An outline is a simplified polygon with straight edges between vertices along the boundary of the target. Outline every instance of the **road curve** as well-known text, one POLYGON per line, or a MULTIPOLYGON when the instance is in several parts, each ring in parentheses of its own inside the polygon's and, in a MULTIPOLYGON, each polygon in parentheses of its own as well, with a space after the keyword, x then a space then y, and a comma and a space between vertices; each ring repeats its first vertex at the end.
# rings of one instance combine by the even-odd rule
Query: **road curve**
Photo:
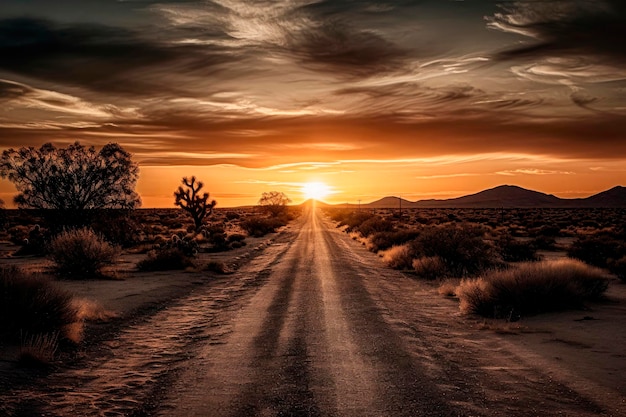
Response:
POLYGON ((266 416, 497 416, 562 415, 582 416, 603 414, 603 410, 592 401, 545 375, 533 365, 483 340, 475 343, 459 318, 451 321, 438 312, 427 309, 427 300, 420 303, 415 284, 395 271, 386 270, 379 261, 350 241, 323 218, 319 210, 312 209, 307 212, 297 237, 278 254, 268 273, 267 281, 233 318, 224 337, 217 343, 205 344, 187 363, 161 400, 157 412, 160 416, 208 416, 223 417, 266 416))

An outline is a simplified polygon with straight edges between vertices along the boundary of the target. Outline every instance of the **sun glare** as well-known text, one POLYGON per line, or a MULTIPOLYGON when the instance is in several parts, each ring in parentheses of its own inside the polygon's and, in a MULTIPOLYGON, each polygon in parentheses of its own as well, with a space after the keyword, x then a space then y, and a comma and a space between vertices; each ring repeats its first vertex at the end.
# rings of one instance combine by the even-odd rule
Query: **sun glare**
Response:
POLYGON ((306 199, 320 200, 324 198, 329 195, 331 191, 328 185, 320 182, 308 182, 303 185, 301 190, 306 199))

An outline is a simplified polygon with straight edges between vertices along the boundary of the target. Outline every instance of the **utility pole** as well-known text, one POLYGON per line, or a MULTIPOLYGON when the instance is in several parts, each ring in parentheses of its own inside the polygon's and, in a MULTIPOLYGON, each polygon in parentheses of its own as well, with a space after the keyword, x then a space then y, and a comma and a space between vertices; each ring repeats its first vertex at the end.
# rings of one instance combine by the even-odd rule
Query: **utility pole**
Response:
POLYGON ((360 212, 361 205, 361 201, 359 198, 358 203, 358 209, 360 212))

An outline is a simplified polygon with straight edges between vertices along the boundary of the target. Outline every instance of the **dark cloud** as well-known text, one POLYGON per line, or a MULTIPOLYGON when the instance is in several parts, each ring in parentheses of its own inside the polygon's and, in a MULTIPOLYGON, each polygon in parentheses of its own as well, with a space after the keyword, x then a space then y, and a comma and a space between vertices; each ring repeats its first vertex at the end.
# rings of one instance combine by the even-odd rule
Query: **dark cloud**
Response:
POLYGON ((536 38, 536 41, 523 46, 502 51, 495 56, 500 59, 539 57, 548 55, 567 56, 595 56, 619 63, 626 63, 626 47, 623 41, 626 37, 626 3, 622 0, 597 0, 599 1, 576 2, 565 1, 547 2, 538 2, 522 1, 504 7, 504 13, 496 14, 490 21, 490 26, 501 30, 520 33, 536 38))
POLYGON ((312 13, 322 18, 334 18, 348 14, 354 16, 354 14, 374 14, 389 13, 405 8, 418 5, 424 2, 424 0, 391 0, 369 1, 341 0, 321 0, 323 1, 312 2, 301 7, 300 10, 312 13))
POLYGON ((233 61, 233 56, 225 49, 213 46, 177 45, 155 39, 143 38, 139 32, 123 28, 89 24, 56 24, 46 20, 22 18, 0 20, 0 70, 6 71, 33 78, 86 88, 93 91, 138 94, 150 94, 167 90, 170 86, 159 83, 156 75, 163 71, 178 73, 212 73, 221 63, 233 61))
POLYGON ((408 57, 408 53, 391 42, 373 32, 356 29, 342 22, 336 21, 321 24, 317 26, 305 28, 291 36, 291 52, 297 57, 301 58, 303 63, 316 69, 335 73, 340 76, 367 76, 401 69, 408 57))

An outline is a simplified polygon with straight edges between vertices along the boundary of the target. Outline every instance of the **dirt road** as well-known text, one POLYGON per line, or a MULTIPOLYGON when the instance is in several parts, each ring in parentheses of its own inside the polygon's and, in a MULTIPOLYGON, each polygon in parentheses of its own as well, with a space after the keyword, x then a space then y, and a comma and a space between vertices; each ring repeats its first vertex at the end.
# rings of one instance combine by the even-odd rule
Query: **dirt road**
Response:
POLYGON ((289 238, 278 241, 233 277, 204 286, 175 304, 121 332, 98 358, 87 359, 81 366, 52 375, 37 389, 22 389, 10 394, 1 410, 8 415, 72 415, 208 417, 283 416, 565 416, 626 415, 624 399, 553 368, 547 369, 540 358, 524 352, 497 335, 472 329, 467 319, 456 314, 457 308, 411 278, 385 268, 379 260, 339 231, 316 210, 310 210, 302 216, 289 238))

